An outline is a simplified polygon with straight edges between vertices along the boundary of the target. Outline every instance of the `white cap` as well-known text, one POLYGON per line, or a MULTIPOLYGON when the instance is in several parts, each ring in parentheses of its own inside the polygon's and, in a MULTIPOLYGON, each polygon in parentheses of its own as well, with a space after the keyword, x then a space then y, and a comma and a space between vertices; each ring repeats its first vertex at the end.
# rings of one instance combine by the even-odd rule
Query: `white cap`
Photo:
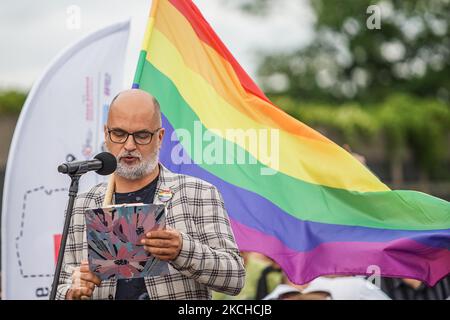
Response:
POLYGON ((324 292, 328 292, 333 300, 390 300, 390 298, 378 287, 369 281, 359 276, 344 276, 335 278, 319 277, 312 281, 301 293, 324 292))

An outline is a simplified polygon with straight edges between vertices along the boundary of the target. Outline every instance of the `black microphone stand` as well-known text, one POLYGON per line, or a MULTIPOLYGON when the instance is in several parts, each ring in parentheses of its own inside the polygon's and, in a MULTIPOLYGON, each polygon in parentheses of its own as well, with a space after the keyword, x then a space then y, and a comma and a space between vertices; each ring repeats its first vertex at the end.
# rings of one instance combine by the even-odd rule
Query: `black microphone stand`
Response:
POLYGON ((52 288, 50 296, 50 300, 55 300, 63 261, 70 222, 71 222, 72 213, 75 199, 77 195, 79 187, 79 180, 82 174, 78 173, 73 174, 69 174, 71 181, 69 192, 69 199, 66 212, 65 219, 64 227, 62 236, 59 250, 57 263, 52 285, 52 288))

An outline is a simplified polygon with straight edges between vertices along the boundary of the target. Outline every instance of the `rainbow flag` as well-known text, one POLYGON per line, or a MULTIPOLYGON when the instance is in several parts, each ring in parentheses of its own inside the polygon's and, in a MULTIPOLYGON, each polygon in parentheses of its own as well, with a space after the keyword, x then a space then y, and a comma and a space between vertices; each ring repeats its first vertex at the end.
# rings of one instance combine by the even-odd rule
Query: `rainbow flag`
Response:
POLYGON ((172 171, 198 177, 215 185, 223 196, 239 248, 244 251, 256 251, 271 257, 280 265, 294 283, 304 284, 319 276, 331 274, 354 275, 371 275, 377 270, 384 276, 416 278, 433 285, 450 272, 450 203, 420 192, 391 190, 350 154, 316 131, 288 115, 273 105, 232 56, 191 0, 154 0, 133 86, 148 91, 159 100, 163 114, 163 122, 166 132, 160 161, 172 171), (276 159, 270 155, 270 150, 275 150, 276 159), (239 139, 237 132, 249 139, 239 139), (254 139, 259 138, 255 148, 254 139))

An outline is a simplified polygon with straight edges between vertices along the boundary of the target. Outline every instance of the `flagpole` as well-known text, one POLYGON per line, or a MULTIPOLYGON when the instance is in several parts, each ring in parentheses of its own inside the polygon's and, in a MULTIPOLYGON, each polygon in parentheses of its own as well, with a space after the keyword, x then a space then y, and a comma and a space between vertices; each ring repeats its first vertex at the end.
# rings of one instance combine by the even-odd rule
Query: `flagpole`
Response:
POLYGON ((154 27, 155 21, 156 12, 159 4, 159 0, 153 0, 149 18, 146 29, 138 62, 133 83, 132 88, 139 88, 143 68, 146 58, 148 45, 149 45, 151 35, 154 27))

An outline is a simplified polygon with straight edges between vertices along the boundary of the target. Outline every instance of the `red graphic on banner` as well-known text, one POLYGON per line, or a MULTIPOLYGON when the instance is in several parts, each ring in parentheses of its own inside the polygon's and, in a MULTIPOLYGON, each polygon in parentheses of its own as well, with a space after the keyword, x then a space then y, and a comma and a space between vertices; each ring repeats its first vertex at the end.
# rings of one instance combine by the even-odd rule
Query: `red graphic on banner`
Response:
POLYGON ((54 240, 54 252, 55 266, 57 263, 58 255, 60 247, 61 239, 62 235, 61 234, 57 234, 53 236, 54 240))

